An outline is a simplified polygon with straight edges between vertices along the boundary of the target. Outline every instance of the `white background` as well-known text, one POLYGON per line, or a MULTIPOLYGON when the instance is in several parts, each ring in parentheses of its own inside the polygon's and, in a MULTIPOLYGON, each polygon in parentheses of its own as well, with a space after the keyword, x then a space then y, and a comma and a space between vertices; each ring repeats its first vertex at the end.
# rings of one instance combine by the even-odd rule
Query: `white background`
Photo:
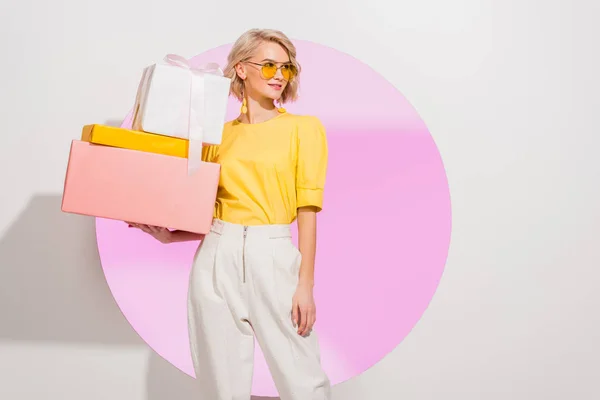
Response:
MULTIPOLYGON (((396 350, 369 371, 334 388, 334 400, 394 399, 527 400, 599 399, 600 343, 600 245, 600 160, 598 156, 600 93, 598 44, 600 8, 598 1, 470 0, 227 1, 222 3, 202 1, 49 0, 2 1, 0 19, 1 64, 0 201, 0 399, 118 400, 196 399, 190 379, 156 355, 141 341, 122 317, 101 277, 92 220, 60 213, 60 198, 70 143, 85 123, 119 123, 131 106, 142 67, 171 52, 189 57, 234 40, 248 28, 279 28, 293 38, 315 41, 348 53, 376 69, 409 99, 429 126, 441 153, 449 176, 453 209, 453 233, 447 268, 434 299, 418 325, 396 350)), ((323 71, 336 80, 335 65, 323 71)))

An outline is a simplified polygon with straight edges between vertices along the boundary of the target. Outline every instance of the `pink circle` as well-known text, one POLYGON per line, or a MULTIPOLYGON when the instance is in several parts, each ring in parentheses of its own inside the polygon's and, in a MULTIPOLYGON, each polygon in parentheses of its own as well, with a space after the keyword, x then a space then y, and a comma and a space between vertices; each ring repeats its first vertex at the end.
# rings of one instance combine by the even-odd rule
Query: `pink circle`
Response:
MULTIPOLYGON (((317 330, 320 338, 322 364, 334 384, 347 380, 374 365, 399 344, 420 318, 434 294, 443 271, 448 250, 451 228, 451 210, 447 179, 438 150, 424 123, 410 104, 390 83, 369 67, 348 55, 321 45, 304 41, 295 41, 302 67, 300 100, 285 106, 291 113, 318 115, 328 131, 330 160, 323 211, 319 216, 318 250, 315 277, 315 296, 318 312, 317 330)), ((188 342, 186 308, 188 275, 197 243, 161 244, 138 230, 128 229, 123 222, 97 219, 97 237, 101 261, 108 284, 118 305, 135 330, 156 352, 185 373, 194 376, 188 342)), ((276 391, 258 344, 256 350, 253 394, 276 397, 276 391)), ((214 60, 224 67, 231 44, 208 51, 190 60, 196 65, 214 60)), ((231 98, 227 118, 234 119, 239 111, 239 103, 231 98)), ((122 126, 129 127, 131 122, 129 114, 122 126)))

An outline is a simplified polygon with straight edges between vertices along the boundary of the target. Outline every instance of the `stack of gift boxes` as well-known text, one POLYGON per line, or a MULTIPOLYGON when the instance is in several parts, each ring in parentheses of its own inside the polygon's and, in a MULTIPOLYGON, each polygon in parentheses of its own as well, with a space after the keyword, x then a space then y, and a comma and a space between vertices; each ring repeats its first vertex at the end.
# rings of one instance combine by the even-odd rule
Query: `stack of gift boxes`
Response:
POLYGON ((81 140, 72 140, 64 188, 61 210, 65 212, 176 229, 199 233, 207 233, 211 225, 220 172, 219 164, 201 161, 202 145, 220 145, 230 87, 230 79, 226 78, 215 63, 196 68, 191 66, 184 58, 169 54, 164 60, 145 69, 138 89, 130 129, 96 125, 84 125, 81 140))

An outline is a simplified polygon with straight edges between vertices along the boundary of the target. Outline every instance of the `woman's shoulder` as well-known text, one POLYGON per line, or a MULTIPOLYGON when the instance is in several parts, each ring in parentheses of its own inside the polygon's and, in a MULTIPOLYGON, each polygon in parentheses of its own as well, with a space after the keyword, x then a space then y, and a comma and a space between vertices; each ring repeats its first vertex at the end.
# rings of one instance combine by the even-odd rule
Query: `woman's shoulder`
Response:
POLYGON ((224 129, 230 129, 234 124, 237 120, 238 119, 232 119, 230 120, 225 122, 224 127, 224 129))
POLYGON ((265 128, 268 126, 278 126, 280 129, 282 124, 302 128, 316 128, 323 129, 323 124, 318 116, 310 114, 299 114, 291 113, 286 111, 286 112, 275 117, 263 123, 251 124, 246 124, 240 123, 237 117, 224 123, 224 133, 230 131, 234 128, 240 126, 255 126, 258 128, 265 128))
POLYGON ((285 117, 289 121, 295 124, 299 128, 320 129, 324 129, 320 118, 315 115, 311 114, 300 114, 286 113, 285 117))

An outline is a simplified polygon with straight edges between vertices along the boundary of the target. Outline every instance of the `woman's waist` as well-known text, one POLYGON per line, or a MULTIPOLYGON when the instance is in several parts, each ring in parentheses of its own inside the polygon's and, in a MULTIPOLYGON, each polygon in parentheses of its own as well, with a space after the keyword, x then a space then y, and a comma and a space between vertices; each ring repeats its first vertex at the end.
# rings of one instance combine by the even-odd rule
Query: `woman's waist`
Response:
POLYGON ((289 225, 296 219, 296 205, 281 201, 261 202, 251 199, 229 199, 217 198, 213 215, 214 218, 230 223, 243 226, 276 225, 289 225))
POLYGON ((213 220, 211 228, 211 232, 221 235, 239 235, 246 236, 250 235, 255 236, 255 235, 269 237, 269 238, 282 237, 291 237, 291 224, 287 223, 262 223, 258 221, 255 223, 250 223, 246 221, 239 221, 233 222, 216 217, 213 220))

